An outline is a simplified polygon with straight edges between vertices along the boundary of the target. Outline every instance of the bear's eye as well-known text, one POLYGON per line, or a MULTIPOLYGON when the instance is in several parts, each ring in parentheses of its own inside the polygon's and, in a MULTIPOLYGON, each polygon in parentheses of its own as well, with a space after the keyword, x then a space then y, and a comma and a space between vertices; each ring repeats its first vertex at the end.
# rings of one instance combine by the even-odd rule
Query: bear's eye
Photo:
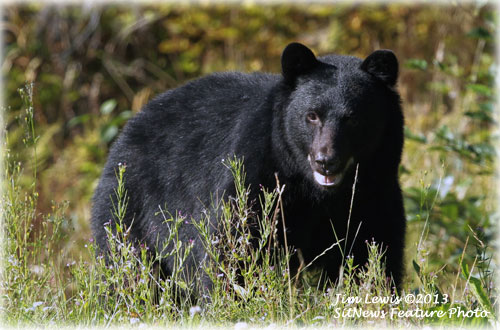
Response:
POLYGON ((319 122, 319 119, 318 115, 314 112, 309 112, 306 116, 306 118, 307 122, 315 124, 319 122))

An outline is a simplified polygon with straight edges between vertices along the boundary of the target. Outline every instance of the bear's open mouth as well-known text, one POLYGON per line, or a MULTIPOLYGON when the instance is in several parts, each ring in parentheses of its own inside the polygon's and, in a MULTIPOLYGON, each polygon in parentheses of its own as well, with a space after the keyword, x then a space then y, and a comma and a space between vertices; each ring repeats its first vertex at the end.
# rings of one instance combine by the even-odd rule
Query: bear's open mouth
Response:
POLYGON ((316 171, 315 170, 313 174, 316 182, 323 186, 333 186, 337 184, 341 181, 342 176, 342 172, 334 175, 323 175, 316 171))
POLYGON ((327 170, 325 174, 319 172, 311 162, 311 157, 312 156, 308 155, 308 159, 311 164, 314 180, 320 185, 324 187, 330 187, 337 186, 342 180, 345 173, 349 167, 353 164, 354 160, 352 157, 348 160, 343 169, 339 172, 333 174, 328 172, 327 170))

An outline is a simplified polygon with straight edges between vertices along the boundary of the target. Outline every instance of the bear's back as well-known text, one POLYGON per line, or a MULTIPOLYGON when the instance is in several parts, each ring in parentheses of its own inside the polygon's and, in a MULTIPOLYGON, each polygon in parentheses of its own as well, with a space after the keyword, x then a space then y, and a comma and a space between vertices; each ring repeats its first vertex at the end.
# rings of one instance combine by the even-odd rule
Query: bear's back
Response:
MULTIPOLYGON (((234 186, 230 171, 226 169, 222 163, 223 159, 234 156, 245 159, 248 180, 260 181, 261 170, 265 163, 264 157, 270 153, 270 138, 268 134, 271 129, 272 117, 272 109, 266 105, 267 96, 279 80, 279 76, 259 73, 247 74, 230 72, 213 74, 193 81, 158 96, 149 103, 133 118, 128 122, 119 138, 113 145, 99 187, 93 200, 108 199, 116 183, 115 170, 118 163, 127 164, 127 186, 132 189, 130 202, 136 205, 137 209, 149 210, 140 217, 152 217, 154 212, 158 212, 158 205, 167 205, 171 212, 187 210, 197 213, 203 205, 208 206, 212 194, 221 194, 234 186)), ((98 208, 105 211, 112 206, 107 202, 105 207, 98 208)))

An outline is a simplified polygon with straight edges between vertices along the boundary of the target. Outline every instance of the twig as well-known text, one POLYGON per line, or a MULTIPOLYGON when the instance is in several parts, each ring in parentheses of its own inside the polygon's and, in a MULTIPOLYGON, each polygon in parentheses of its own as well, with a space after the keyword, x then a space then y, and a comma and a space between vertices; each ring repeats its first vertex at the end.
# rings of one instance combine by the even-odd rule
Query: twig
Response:
POLYGON ((279 179, 277 173, 275 173, 275 176, 277 184, 279 202, 282 220, 285 249, 285 252, 287 264, 288 281, 289 297, 290 319, 293 320, 293 303, 292 290, 290 273, 289 254, 287 239, 284 212, 282 199, 282 195, 284 188, 280 186, 279 179))
POLYGON ((296 277, 303 271, 310 266, 319 258, 324 255, 335 246, 338 245, 339 245, 340 242, 344 240, 345 239, 342 239, 334 243, 329 247, 325 249, 322 253, 318 255, 309 263, 304 267, 299 269, 299 270, 295 276, 296 277))
POLYGON ((355 176, 353 185, 349 211, 347 226, 346 234, 344 244, 344 252, 346 251, 350 225, 352 210, 354 198, 358 175, 359 163, 357 163, 356 168, 355 176))

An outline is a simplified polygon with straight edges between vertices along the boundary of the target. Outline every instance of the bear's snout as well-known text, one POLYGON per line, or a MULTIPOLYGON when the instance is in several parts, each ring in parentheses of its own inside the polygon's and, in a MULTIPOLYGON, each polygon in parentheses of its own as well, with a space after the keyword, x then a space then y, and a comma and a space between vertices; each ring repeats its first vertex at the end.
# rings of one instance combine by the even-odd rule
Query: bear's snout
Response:
POLYGON ((315 165, 320 172, 327 175, 334 173, 334 172, 335 159, 330 155, 325 154, 320 152, 315 155, 314 159, 315 165))
POLYGON ((309 158, 312 169, 324 175, 331 175, 336 174, 342 172, 345 166, 346 162, 341 159, 338 155, 331 154, 327 154, 320 152, 315 153, 313 152, 309 158))
POLYGON ((336 186, 341 183, 345 170, 352 164, 353 160, 351 157, 348 161, 342 161, 340 158, 333 155, 328 155, 321 152, 309 154, 308 159, 313 173, 313 177, 315 181, 319 184, 324 187, 331 187, 336 186))

